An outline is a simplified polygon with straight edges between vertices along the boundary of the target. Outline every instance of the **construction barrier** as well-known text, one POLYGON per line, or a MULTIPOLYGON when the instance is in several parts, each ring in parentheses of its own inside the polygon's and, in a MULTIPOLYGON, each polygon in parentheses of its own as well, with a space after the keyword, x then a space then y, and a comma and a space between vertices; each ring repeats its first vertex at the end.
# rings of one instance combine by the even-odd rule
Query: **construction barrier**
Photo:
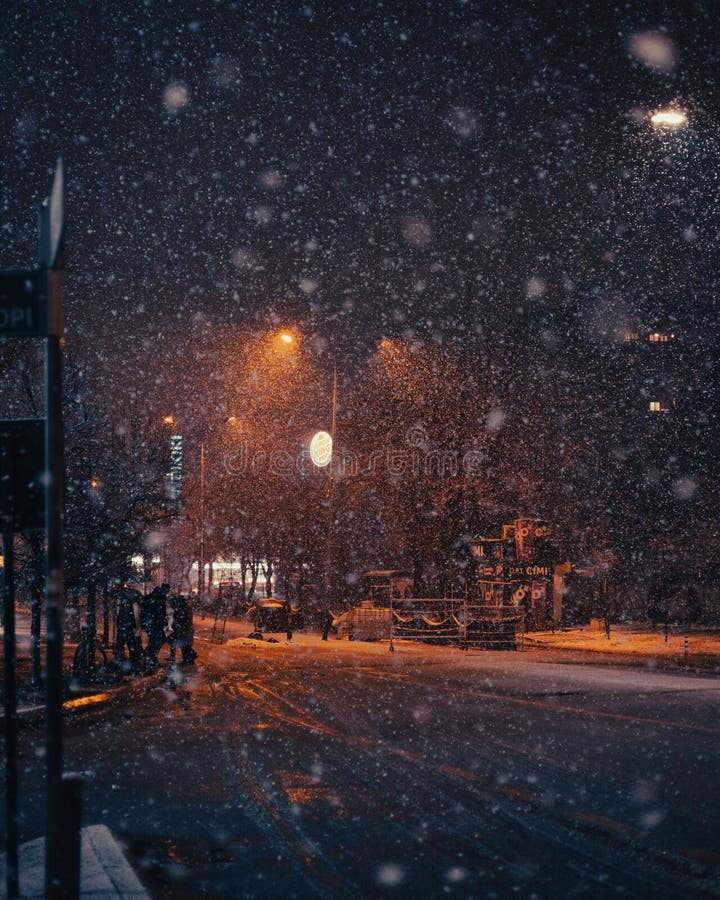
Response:
POLYGON ((524 632, 524 611, 518 607, 510 605, 468 603, 465 599, 414 599, 402 602, 392 609, 392 625, 394 638, 437 644, 457 644, 463 649, 473 648, 499 650, 518 650, 518 636, 524 632))

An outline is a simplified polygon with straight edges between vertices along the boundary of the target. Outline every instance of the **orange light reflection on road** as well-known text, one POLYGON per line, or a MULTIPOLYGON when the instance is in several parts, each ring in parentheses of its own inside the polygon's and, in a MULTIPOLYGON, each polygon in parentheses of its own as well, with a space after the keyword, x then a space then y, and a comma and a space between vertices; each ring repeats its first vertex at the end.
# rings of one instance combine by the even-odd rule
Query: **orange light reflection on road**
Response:
POLYGON ((109 699, 111 695, 108 693, 99 693, 101 694, 90 695, 63 702, 63 708, 68 709, 73 709, 96 704, 109 699))

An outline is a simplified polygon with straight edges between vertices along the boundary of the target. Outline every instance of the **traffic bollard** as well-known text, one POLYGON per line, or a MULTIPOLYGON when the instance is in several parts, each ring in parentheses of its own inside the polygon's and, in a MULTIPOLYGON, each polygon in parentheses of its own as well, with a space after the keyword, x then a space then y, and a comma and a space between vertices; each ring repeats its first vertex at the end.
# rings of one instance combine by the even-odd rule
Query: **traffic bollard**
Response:
POLYGON ((83 779, 81 775, 76 773, 65 773, 62 778, 62 796, 65 813, 65 825, 63 832, 60 873, 60 896, 65 900, 78 900, 80 893, 81 867, 81 832, 82 810, 82 791, 83 779))

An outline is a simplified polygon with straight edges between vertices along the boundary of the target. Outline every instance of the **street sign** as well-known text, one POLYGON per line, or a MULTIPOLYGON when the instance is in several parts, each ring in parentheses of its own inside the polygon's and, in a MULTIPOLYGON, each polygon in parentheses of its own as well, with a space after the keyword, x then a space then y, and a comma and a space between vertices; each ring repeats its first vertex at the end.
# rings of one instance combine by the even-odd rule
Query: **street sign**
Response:
POLYGON ((8 270, 0 271, 0 337, 41 337, 47 335, 47 326, 45 277, 39 270, 8 270))
POLYGON ((45 442, 44 419, 11 419, 0 421, 0 518, 9 521, 14 531, 45 527, 45 442))

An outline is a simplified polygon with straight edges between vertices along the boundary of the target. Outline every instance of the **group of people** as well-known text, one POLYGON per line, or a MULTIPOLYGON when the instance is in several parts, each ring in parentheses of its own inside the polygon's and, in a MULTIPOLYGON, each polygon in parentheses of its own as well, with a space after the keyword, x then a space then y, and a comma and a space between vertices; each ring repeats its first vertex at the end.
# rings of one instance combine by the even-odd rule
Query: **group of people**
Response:
POLYGON ((180 661, 183 665, 192 665, 197 655, 193 647, 193 622, 192 607, 189 598, 183 595, 170 595, 170 585, 163 584, 144 596, 135 590, 125 587, 118 590, 116 628, 115 659, 121 665, 129 665, 134 672, 148 671, 157 667, 160 653, 164 644, 169 644, 168 662, 176 663, 178 650, 181 656, 180 661))

